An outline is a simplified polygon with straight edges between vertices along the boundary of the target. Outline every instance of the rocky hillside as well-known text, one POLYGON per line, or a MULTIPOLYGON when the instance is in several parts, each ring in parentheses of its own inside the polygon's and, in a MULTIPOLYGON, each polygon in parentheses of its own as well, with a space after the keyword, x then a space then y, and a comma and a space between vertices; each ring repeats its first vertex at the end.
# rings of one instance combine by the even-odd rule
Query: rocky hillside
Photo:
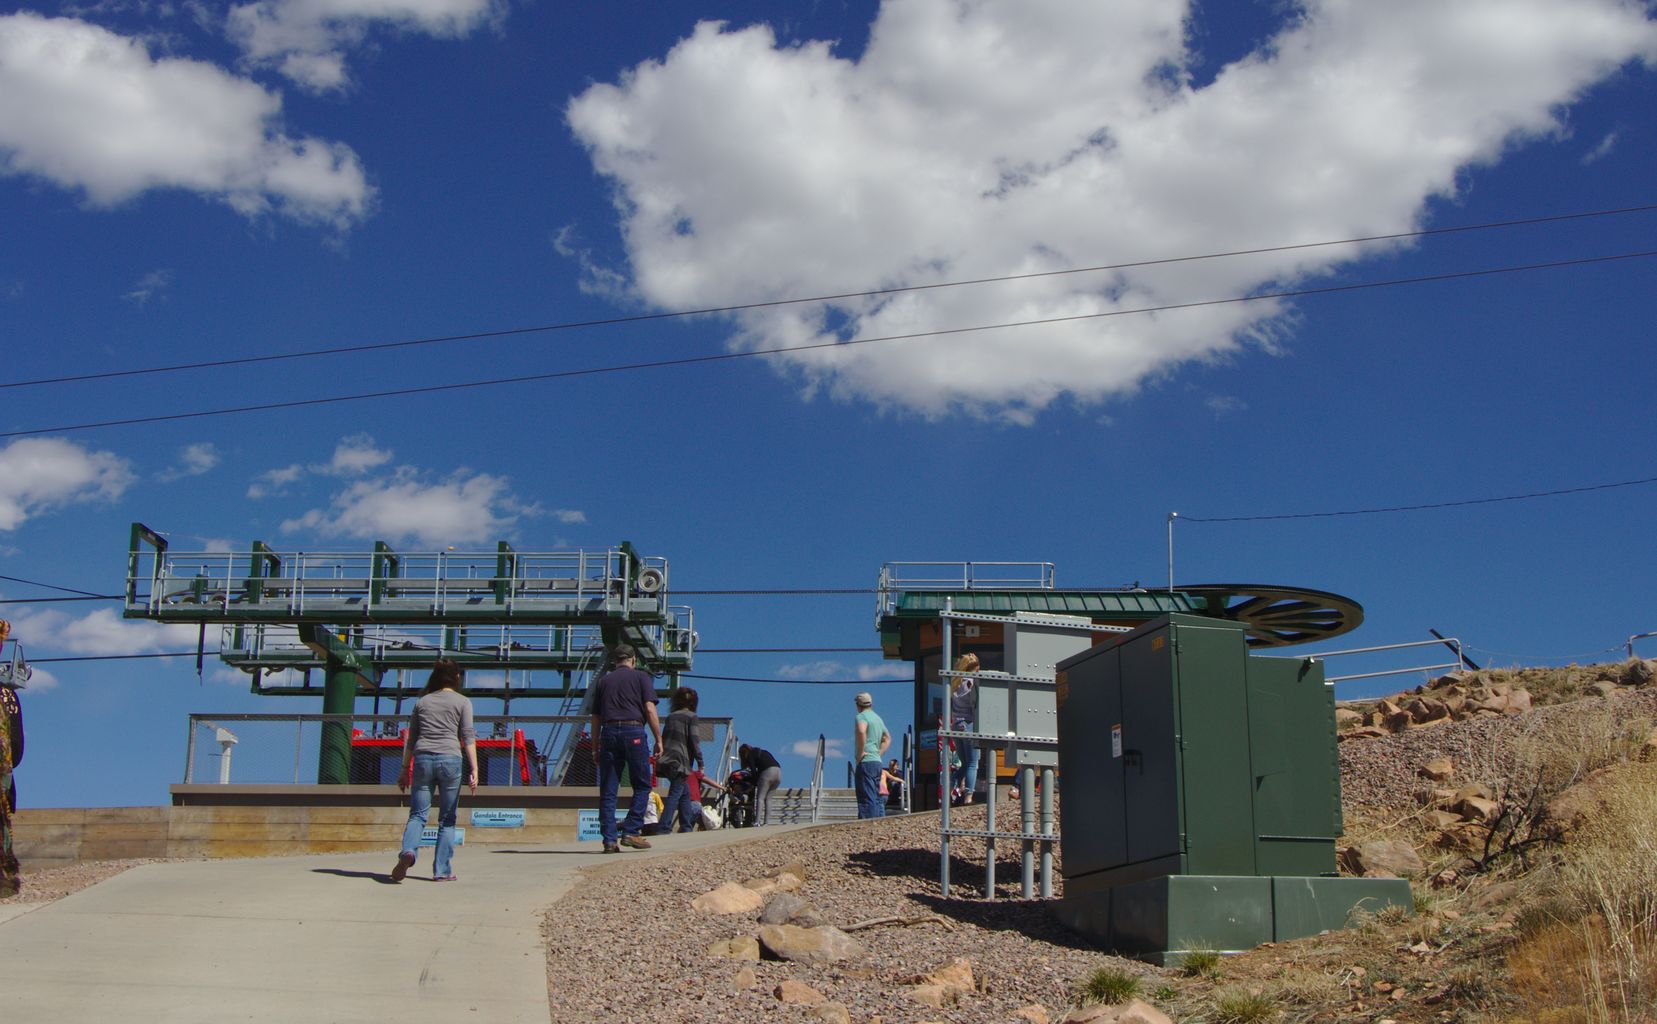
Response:
MULTIPOLYGON (((999 851, 997 901, 982 899, 984 844, 967 839, 953 843, 951 898, 939 891, 937 817, 918 815, 791 833, 737 847, 638 862, 608 861, 547 915, 548 981, 554 1020, 768 1021, 953 1022, 1162 1021, 1616 1021, 1657 1023, 1646 1008, 1657 1005, 1657 786, 1657 702, 1651 662, 1456 676, 1361 707, 1340 748, 1347 825, 1340 865, 1346 873, 1407 875, 1416 891, 1416 914, 1357 915, 1348 931, 1162 969, 1107 955, 1057 924, 1046 903, 1017 900, 1018 849, 999 851)), ((974 807, 956 819, 969 829, 984 813, 974 807)))

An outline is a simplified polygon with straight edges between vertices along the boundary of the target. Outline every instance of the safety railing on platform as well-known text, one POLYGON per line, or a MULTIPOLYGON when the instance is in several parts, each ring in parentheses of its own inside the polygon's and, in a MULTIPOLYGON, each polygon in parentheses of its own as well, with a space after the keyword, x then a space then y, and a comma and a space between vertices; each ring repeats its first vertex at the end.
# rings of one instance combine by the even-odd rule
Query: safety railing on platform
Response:
POLYGON ((1052 590, 1055 586, 1055 564, 1048 562, 888 562, 881 567, 877 581, 877 618, 894 610, 897 594, 907 591, 1039 590, 1052 590))
POLYGON ((257 605, 298 616, 337 609, 414 608, 440 615, 452 605, 488 604, 510 614, 517 603, 551 599, 581 603, 595 599, 666 595, 667 560, 641 557, 627 547, 592 551, 518 552, 503 543, 494 551, 400 553, 380 543, 371 551, 317 552, 280 552, 257 542, 249 552, 173 551, 160 535, 135 523, 124 596, 127 611, 156 616, 170 605, 207 606, 227 611, 234 605, 257 605))
MULTIPOLYGON (((540 668, 552 660, 573 663, 604 647, 601 627, 594 625, 543 625, 523 624, 447 626, 438 624, 395 625, 367 623, 342 630, 350 645, 377 662, 429 664, 430 658, 438 656, 458 657, 469 667, 478 662, 497 669, 530 662, 540 668)), ((298 669, 323 667, 326 659, 304 640, 296 626, 258 623, 238 623, 221 627, 220 655, 224 660, 298 669)), ((693 615, 689 607, 673 607, 671 625, 639 627, 644 636, 658 651, 692 653, 695 641, 693 615)))
MULTIPOLYGON (((408 716, 381 715, 263 714, 190 714, 184 784, 317 784, 325 729, 344 730, 349 736, 348 783, 394 785, 401 766, 403 738, 408 716)), ((596 769, 584 730, 591 718, 577 715, 479 715, 475 718, 481 786, 596 786, 596 769), (549 753, 559 747, 561 730, 572 730, 577 740, 569 747, 586 755, 570 757, 556 772, 549 753)), ((733 734, 730 717, 700 717, 701 739, 711 747, 726 748, 733 734)))
POLYGON ((1627 656, 1631 659, 1636 656, 1634 646, 1636 641, 1650 638, 1657 637, 1657 632, 1645 632, 1630 636, 1626 642, 1627 656))
MULTIPOLYGON (((0 661, 0 685, 16 689, 25 689, 27 684, 33 673, 24 656, 22 645, 13 640, 10 644, 10 654, 0 661)), ((2 638, 4 632, 0 632, 2 638)))

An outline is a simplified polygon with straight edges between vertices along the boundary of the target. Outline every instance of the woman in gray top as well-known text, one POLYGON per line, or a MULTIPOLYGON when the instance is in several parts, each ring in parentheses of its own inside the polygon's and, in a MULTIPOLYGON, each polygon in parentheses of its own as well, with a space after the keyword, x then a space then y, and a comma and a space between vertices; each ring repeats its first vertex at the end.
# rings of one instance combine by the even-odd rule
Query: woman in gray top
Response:
POLYGON ((694 831, 699 815, 689 791, 690 772, 703 766, 703 760, 699 741, 697 709, 700 701, 697 692, 692 688, 681 686, 672 691, 671 710, 662 731, 663 738, 657 761, 658 773, 669 780, 670 785, 659 827, 662 833, 671 833, 677 816, 680 832, 694 831))
POLYGON ((400 882, 415 863, 434 794, 439 806, 439 827, 434 860, 433 881, 455 881, 451 866, 461 774, 464 766, 467 784, 474 796, 479 779, 473 711, 470 701, 459 692, 465 673, 450 659, 438 659, 414 709, 405 739, 398 788, 412 789, 408 821, 404 830, 399 858, 391 873, 392 880, 400 882))

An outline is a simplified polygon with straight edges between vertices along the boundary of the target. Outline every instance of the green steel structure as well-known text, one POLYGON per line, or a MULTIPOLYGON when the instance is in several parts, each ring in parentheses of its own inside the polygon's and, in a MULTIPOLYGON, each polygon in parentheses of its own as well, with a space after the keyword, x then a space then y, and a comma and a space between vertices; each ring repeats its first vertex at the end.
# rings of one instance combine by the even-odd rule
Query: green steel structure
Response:
MULTIPOLYGON (((413 697, 424 681, 409 675, 446 656, 473 670, 500 670, 500 684, 467 687, 466 695, 501 698, 552 697, 570 702, 585 696, 585 681, 603 665, 605 648, 622 641, 637 649, 640 668, 666 680, 658 692, 664 697, 676 687, 679 673, 691 669, 696 637, 691 611, 669 604, 667 560, 641 556, 626 542, 605 551, 519 552, 503 540, 493 551, 398 552, 382 541, 366 552, 281 552, 258 540, 245 553, 177 551, 158 532, 136 522, 131 527, 123 616, 200 626, 204 650, 209 626, 218 631, 220 660, 250 674, 253 693, 323 697, 324 714, 352 714, 357 697, 413 697), (313 672, 322 676, 321 687, 310 685, 313 672)), ((318 781, 343 783, 350 755, 348 729, 339 724, 324 735, 318 781)))

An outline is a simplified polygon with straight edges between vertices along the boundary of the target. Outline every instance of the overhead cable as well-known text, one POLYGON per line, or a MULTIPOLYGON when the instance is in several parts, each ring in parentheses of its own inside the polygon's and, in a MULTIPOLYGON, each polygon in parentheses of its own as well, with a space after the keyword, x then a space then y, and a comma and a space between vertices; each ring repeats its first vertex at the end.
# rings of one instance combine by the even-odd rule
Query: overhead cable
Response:
POLYGON ((1608 490, 1657 483, 1657 476, 1640 479, 1504 496, 1441 502, 1310 513, 1233 516, 1227 517, 1198 517, 1179 514, 1179 522, 1220 523, 1316 519, 1411 511, 1435 510, 1507 502, 1608 490))
POLYGON ((1525 272, 1604 264, 1657 256, 1657 249, 1611 255, 1310 288, 1282 290, 1248 295, 957 328, 684 357, 445 384, 438 384, 362 393, 100 421, 0 432, 0 438, 18 437, 310 407, 383 398, 399 397, 646 370, 720 363, 749 358, 986 332, 996 330, 1066 323, 1276 299, 1304 297, 1525 272))
POLYGON ((621 325, 804 304, 886 296, 898 294, 1176 264, 1383 241, 1393 241, 1657 211, 1657 203, 1622 208, 1526 218, 1321 241, 1290 244, 1072 268, 772 300, 514 328, 214 360, 0 383, 0 389, 67 383, 339 355, 621 325))

